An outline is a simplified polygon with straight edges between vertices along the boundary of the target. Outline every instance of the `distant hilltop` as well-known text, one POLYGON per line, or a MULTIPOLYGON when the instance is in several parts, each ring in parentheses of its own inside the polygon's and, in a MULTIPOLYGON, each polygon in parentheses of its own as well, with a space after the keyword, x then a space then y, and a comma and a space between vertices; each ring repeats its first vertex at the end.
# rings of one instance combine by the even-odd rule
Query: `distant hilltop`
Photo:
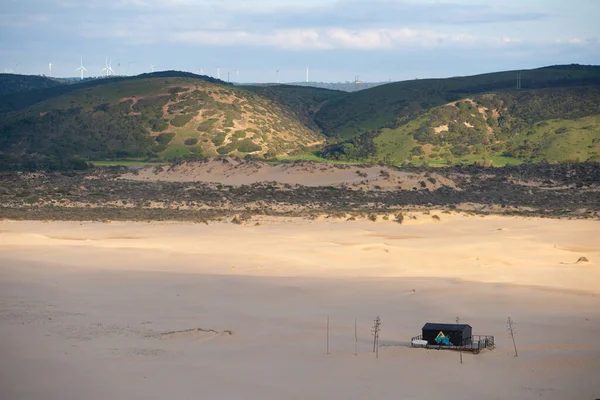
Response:
POLYGON ((260 83, 238 84, 243 85, 265 86, 284 85, 297 86, 318 88, 348 92, 353 92, 371 88, 390 83, 392 81, 378 82, 365 82, 359 81, 353 82, 348 81, 344 82, 297 82, 275 83, 260 83))

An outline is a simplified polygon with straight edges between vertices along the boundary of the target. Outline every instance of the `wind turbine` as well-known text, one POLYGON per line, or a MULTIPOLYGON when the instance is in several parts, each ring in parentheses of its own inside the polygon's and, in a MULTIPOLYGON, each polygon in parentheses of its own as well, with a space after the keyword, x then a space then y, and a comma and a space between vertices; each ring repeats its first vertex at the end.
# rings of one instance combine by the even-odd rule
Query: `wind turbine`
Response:
POLYGON ((155 68, 154 64, 151 64, 151 72, 154 73, 155 72, 155 68))
POLYGON ((17 63, 15 66, 15 73, 18 74, 19 74, 19 69, 20 63, 17 63))
POLYGON ((309 81, 309 69, 310 68, 306 67, 306 83, 310 82, 309 81))
POLYGON ((116 72, 119 77, 120 75, 120 61, 118 58, 117 63, 117 72, 116 72))
POLYGON ((220 67, 217 67, 217 79, 220 79, 220 67))
POLYGON ((110 75, 115 75, 115 72, 112 68, 112 58, 110 58, 108 64, 109 71, 110 75))
POLYGON ((239 70, 237 69, 235 70, 236 74, 236 83, 239 83, 239 70))
POLYGON ((81 55, 80 63, 80 67, 76 69, 76 71, 80 71, 81 75, 81 80, 85 79, 84 78, 84 71, 87 72, 87 70, 83 65, 82 61, 82 57, 81 55))
POLYGON ((49 75, 51 78, 52 74, 52 64, 51 61, 48 65, 49 71, 49 75))
POLYGON ((130 61, 129 60, 128 67, 128 71, 127 75, 130 76, 131 72, 131 64, 134 62, 130 61))
POLYGON ((200 68, 199 67, 198 72, 201 76, 202 75, 204 74, 203 70, 204 69, 200 68))
POLYGON ((280 82, 279 79, 279 75, 280 69, 277 69, 276 72, 276 81, 279 85, 280 82))
POLYGON ((106 73, 106 77, 108 77, 112 74, 114 74, 114 71, 111 66, 111 62, 108 61, 108 58, 106 58, 105 64, 105 68, 103 68, 101 72, 104 73, 104 72, 106 73))

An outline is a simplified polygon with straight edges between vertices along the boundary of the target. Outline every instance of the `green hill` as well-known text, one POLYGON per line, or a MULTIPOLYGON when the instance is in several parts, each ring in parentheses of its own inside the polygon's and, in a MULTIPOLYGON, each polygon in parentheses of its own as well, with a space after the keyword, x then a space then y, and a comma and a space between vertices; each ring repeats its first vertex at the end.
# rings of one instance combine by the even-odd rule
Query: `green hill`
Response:
POLYGON ((198 157, 224 155, 275 157, 297 152, 319 144, 323 141, 321 136, 302 122, 298 115, 304 112, 301 108, 293 110, 253 91, 192 76, 170 76, 163 74, 69 86, 67 93, 56 95, 56 91, 45 91, 46 100, 34 101, 40 98, 40 91, 27 100, 35 104, 18 111, 4 113, 0 128, 0 155, 5 168, 9 165, 17 166, 59 168, 75 157, 88 160, 112 158, 158 158, 167 160, 184 157, 198 157))
POLYGON ((521 162, 596 161, 600 160, 600 86, 585 87, 569 87, 489 93, 465 98, 434 108, 415 117, 406 119, 398 125, 368 133, 324 149, 322 155, 336 159, 350 159, 359 158, 398 164, 436 164, 469 163, 479 160, 493 161, 496 165, 521 162))
POLYGON ((34 90, 40 90, 66 85, 66 81, 41 76, 29 75, 7 74, 0 74, 0 97, 17 93, 28 92, 34 90))
POLYGON ((91 79, 87 79, 83 81, 62 80, 31 76, 11 75, 7 80, 7 85, 14 85, 16 81, 23 79, 30 84, 28 89, 21 90, 10 93, 6 95, 0 95, 0 114, 15 111, 23 110, 42 101, 57 97, 77 90, 93 88, 111 83, 115 83, 162 77, 167 78, 184 77, 204 80, 204 81, 229 85, 223 81, 203 75, 197 75, 192 73, 177 71, 160 71, 162 72, 148 73, 130 77, 112 77, 91 79), (45 79, 58 84, 52 85, 34 85, 37 78, 45 79))
POLYGON ((521 73, 521 86, 523 90, 544 88, 590 86, 600 86, 600 67, 592 66, 569 65, 548 67, 530 70, 501 72, 471 76, 442 79, 429 79, 398 82, 356 92, 329 102, 321 108, 316 116, 316 122, 327 135, 348 139, 372 130, 392 125, 397 125, 431 108, 481 93, 515 90, 517 73, 521 73))
POLYGON ((570 65, 442 79, 431 79, 392 83, 352 93, 286 85, 258 86, 234 86, 216 79, 183 72, 169 71, 130 77, 119 77, 43 87, 48 81, 33 83, 38 77, 27 77, 28 84, 16 85, 12 74, 7 82, 20 89, 0 97, 0 168, 60 168, 84 165, 81 160, 121 159, 166 160, 224 155, 260 157, 270 159, 277 157, 319 157, 340 161, 443 165, 488 160, 497 165, 508 163, 598 160, 600 123, 600 67, 570 65), (516 89, 517 72, 521 75, 521 90, 516 89))

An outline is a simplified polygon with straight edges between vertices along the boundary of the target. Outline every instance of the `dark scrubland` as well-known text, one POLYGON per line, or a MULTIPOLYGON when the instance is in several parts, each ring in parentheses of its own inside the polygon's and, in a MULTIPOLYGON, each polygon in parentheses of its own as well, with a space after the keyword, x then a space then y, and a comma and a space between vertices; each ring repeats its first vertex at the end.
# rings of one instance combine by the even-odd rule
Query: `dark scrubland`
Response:
POLYGON ((434 172, 453 180, 457 189, 443 186, 433 192, 427 189, 399 190, 362 190, 346 184, 321 187, 310 187, 269 182, 235 186, 204 182, 142 182, 122 179, 123 174, 131 171, 123 167, 98 168, 88 171, 23 173, 19 172, 0 173, 0 217, 11 219, 56 220, 168 220, 200 222, 238 215, 311 216, 361 217, 376 213, 396 213, 411 209, 433 209, 458 210, 468 212, 551 217, 584 218, 597 218, 600 211, 600 163, 564 163, 513 166, 501 168, 488 168, 476 166, 456 166, 441 170, 422 167, 409 167, 402 170, 418 173, 434 172))

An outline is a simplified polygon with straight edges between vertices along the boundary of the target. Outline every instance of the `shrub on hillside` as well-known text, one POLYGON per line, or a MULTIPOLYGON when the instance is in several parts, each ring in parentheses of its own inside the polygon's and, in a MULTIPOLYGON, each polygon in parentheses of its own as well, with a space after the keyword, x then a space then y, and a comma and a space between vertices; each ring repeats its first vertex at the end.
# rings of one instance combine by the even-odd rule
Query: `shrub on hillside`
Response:
POLYGON ((212 118, 205 121, 204 121, 197 126, 197 131, 202 132, 210 132, 213 127, 218 120, 217 118, 212 118))
POLYGON ((155 140, 157 143, 163 145, 161 144, 167 145, 175 136, 175 134, 173 133, 162 133, 158 135, 155 140))
POLYGON ((162 133, 155 138, 155 143, 152 148, 153 153, 159 153, 165 150, 167 150, 166 149, 168 145, 175 135, 174 133, 162 133))
POLYGON ((170 124, 176 127, 182 127, 184 126, 192 120, 192 118, 198 114, 196 113, 191 113, 193 114, 179 115, 173 118, 170 122, 170 124))
POLYGON ((226 133, 222 132, 220 132, 211 139, 212 143, 216 146, 221 146, 224 142, 226 137, 226 133))
POLYGON ((555 130, 555 134, 562 134, 568 132, 568 128, 562 127, 560 128, 559 128, 555 130))
POLYGON ((237 144, 235 141, 224 146, 218 148, 217 151, 219 154, 224 155, 236 150, 236 146, 237 144))
POLYGON ((404 215, 401 213, 397 213, 395 216, 395 222, 400 223, 398 224, 402 224, 404 219, 404 215))
POLYGON ((460 145, 456 145, 450 148, 451 153, 455 156, 461 157, 469 153, 468 147, 464 145, 458 144, 460 145))
POLYGON ((232 136, 232 139, 242 139, 246 137, 246 132, 242 130, 238 130, 234 132, 232 136))
POLYGON ((161 132, 167 129, 168 125, 166 121, 162 119, 158 118, 159 119, 153 119, 148 121, 151 130, 155 132, 161 132))
POLYGON ((237 147, 238 151, 246 153, 249 153, 258 151, 263 150, 261 146, 255 143, 251 140, 251 139, 247 138, 242 140, 237 143, 237 147))
POLYGON ((189 138, 184 141, 184 143, 185 145, 192 146, 197 144, 198 143, 198 139, 196 138, 189 138))
POLYGON ((168 89, 168 93, 173 94, 184 92, 188 91, 188 89, 183 87, 172 87, 168 89))
POLYGON ((190 158, 194 158, 199 159, 204 157, 204 152, 202 147, 200 146, 194 146, 190 148, 190 158))

